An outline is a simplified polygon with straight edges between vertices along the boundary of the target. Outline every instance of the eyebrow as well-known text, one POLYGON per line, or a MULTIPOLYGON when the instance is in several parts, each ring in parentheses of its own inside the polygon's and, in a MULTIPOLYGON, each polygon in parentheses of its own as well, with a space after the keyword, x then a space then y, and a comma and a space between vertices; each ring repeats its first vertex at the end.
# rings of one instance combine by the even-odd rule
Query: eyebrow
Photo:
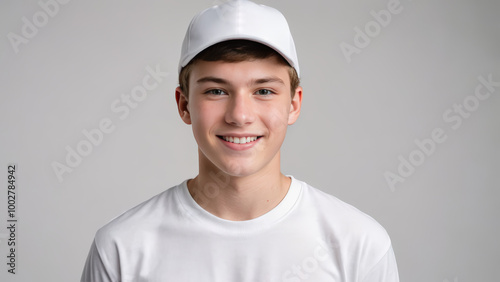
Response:
MULTIPOLYGON (((284 85, 285 84, 281 78, 274 76, 269 76, 271 77, 267 77, 256 79, 254 79, 249 82, 249 85, 262 84, 267 83, 271 83, 276 82, 284 85)), ((230 82, 222 78, 211 76, 207 76, 200 78, 195 82, 199 84, 209 82, 213 82, 215 83, 228 85, 231 83, 230 82)))
POLYGON ((226 80, 221 78, 210 76, 205 76, 207 77, 202 77, 195 82, 199 84, 209 82, 214 82, 220 84, 228 84, 230 83, 226 80))
POLYGON ((284 85, 285 84, 281 78, 274 76, 270 76, 272 77, 267 77, 254 80, 252 80, 250 84, 258 84, 271 83, 276 82, 284 85))

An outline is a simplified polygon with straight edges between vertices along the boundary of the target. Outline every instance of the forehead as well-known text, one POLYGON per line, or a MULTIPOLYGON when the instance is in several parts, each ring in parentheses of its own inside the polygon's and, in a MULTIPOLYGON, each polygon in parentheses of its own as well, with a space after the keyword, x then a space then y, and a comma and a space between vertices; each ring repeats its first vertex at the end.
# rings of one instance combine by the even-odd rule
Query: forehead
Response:
POLYGON ((284 87, 289 87, 290 82, 289 71, 288 73, 289 66, 285 65, 281 61, 274 57, 268 57, 270 58, 248 60, 237 62, 213 61, 198 61, 193 64, 189 81, 190 86, 196 87, 199 81, 206 77, 211 77, 220 78, 231 84, 237 85, 242 84, 247 84, 253 81, 272 78, 270 81, 275 82, 281 81, 284 87))

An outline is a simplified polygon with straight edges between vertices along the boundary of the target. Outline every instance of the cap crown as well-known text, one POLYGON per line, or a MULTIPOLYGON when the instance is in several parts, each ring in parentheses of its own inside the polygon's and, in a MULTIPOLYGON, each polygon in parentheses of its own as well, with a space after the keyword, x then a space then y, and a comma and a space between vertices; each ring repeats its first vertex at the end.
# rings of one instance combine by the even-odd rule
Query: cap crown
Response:
POLYGON ((295 45, 286 20, 282 13, 273 8, 255 3, 247 0, 231 0, 222 4, 214 6, 203 11, 196 15, 192 20, 187 31, 182 45, 181 56, 179 64, 179 72, 185 66, 198 54, 205 49, 219 42, 236 39, 244 39, 254 41, 268 46, 281 54, 290 65, 295 68, 296 72, 300 76, 298 60, 296 52, 295 45))

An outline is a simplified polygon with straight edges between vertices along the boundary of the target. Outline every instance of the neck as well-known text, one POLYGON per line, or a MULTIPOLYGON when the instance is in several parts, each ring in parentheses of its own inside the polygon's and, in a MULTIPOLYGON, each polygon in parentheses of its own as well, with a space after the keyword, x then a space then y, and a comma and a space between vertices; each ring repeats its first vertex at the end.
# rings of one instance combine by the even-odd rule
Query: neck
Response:
POLYGON ((292 180, 280 172, 279 161, 279 152, 275 157, 266 167, 252 174, 233 176, 221 170, 209 162, 201 161, 204 156, 200 152, 200 164, 198 176, 193 179, 188 181, 188 188, 191 195, 196 202, 203 208, 209 212, 221 218, 234 221, 249 220, 260 216, 266 213, 278 205, 287 193, 292 180))

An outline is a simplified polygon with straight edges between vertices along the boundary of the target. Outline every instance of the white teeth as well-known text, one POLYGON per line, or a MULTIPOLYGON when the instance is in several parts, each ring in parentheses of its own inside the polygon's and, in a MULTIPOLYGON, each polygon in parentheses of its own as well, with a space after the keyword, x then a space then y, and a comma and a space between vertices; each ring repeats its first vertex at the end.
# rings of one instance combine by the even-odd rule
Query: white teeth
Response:
POLYGON ((257 140, 257 138, 256 136, 252 137, 233 137, 223 136, 222 138, 226 141, 237 144, 243 144, 257 140))

